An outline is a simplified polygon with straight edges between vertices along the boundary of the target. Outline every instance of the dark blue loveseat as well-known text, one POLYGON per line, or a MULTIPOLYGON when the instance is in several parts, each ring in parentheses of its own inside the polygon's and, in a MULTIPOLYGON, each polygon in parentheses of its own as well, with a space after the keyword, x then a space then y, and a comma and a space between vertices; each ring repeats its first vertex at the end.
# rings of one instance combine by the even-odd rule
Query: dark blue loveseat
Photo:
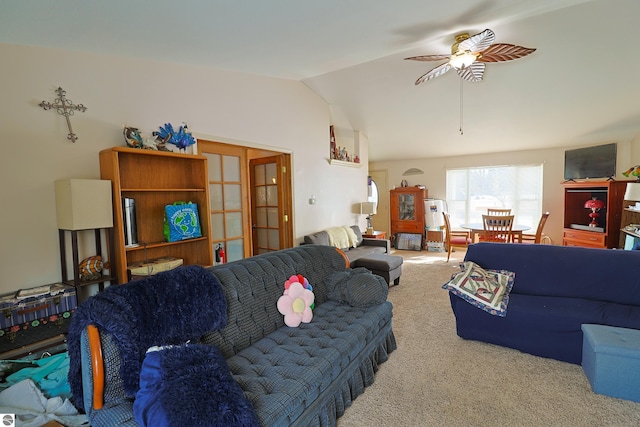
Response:
POLYGON ((582 324, 599 324, 636 329, 640 329, 640 251, 630 251, 542 245, 479 243, 469 246, 465 260, 474 262, 485 269, 507 270, 515 272, 515 280, 509 299, 506 317, 495 316, 477 308, 454 295, 450 295, 451 304, 456 320, 457 334, 462 338, 482 341, 516 349, 535 355, 580 364, 582 359, 582 324))

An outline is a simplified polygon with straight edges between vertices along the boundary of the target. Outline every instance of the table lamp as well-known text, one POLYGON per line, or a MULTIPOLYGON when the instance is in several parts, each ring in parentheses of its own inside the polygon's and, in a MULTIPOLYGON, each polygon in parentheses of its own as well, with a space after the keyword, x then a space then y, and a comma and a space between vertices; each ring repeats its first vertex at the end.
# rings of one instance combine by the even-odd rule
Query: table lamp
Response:
POLYGON ((368 216, 366 217, 367 223, 367 227, 366 234, 373 234, 373 229, 371 221, 371 216, 376 214, 376 204, 373 202, 361 202, 360 205, 360 213, 368 216))
POLYGON ((597 218, 601 215, 597 212, 601 209, 605 207, 605 203, 595 197, 591 199, 586 201, 584 207, 593 211, 588 215, 592 220, 588 227, 597 227, 598 225, 597 218))
POLYGON ((113 227, 113 219, 111 181, 107 180, 85 179, 68 179, 55 181, 57 224, 59 229, 72 231, 79 230, 109 228, 113 227))
MULTIPOLYGON (((77 291, 84 284, 98 284, 101 292, 104 288, 104 282, 115 280, 114 274, 102 275, 103 267, 110 270, 102 258, 101 232, 110 237, 110 241, 107 247, 109 251, 108 261, 113 261, 113 234, 106 230, 113 227, 113 216, 111 186, 111 181, 107 180, 83 179, 68 179, 55 181, 55 191, 57 222, 60 240, 61 270, 63 283, 75 286, 77 291), (92 229, 95 236, 95 255, 85 259, 80 264, 78 234, 92 229), (72 278, 67 275, 68 268, 67 261, 66 236, 67 232, 71 232, 72 278)), ((78 295, 78 301, 82 302, 82 298, 78 295)))
POLYGON ((629 182, 628 184, 627 182, 624 198, 624 200, 633 201, 640 201, 640 182, 629 182))

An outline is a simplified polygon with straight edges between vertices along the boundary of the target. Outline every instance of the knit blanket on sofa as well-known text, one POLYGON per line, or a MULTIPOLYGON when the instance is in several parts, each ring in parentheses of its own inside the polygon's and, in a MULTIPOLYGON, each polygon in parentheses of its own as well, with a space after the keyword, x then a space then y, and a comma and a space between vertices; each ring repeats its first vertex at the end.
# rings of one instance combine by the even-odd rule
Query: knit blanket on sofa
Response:
POLYGON ((348 248, 357 246, 358 242, 358 238, 352 228, 347 226, 341 226, 337 227, 330 227, 325 230, 329 237, 329 245, 340 248, 348 248))
POLYGON ((113 285, 88 299, 78 307, 71 323, 68 336, 68 346, 70 359, 69 381, 75 406, 84 409, 81 364, 81 337, 86 327, 91 324, 96 325, 101 333, 107 332, 112 335, 120 350, 122 362, 121 371, 124 391, 128 397, 133 397, 139 388, 139 376, 146 349, 155 345, 182 344, 189 340, 196 341, 207 332, 223 328, 227 323, 227 301, 219 281, 211 272, 201 267, 192 265, 182 267, 123 285, 113 285))

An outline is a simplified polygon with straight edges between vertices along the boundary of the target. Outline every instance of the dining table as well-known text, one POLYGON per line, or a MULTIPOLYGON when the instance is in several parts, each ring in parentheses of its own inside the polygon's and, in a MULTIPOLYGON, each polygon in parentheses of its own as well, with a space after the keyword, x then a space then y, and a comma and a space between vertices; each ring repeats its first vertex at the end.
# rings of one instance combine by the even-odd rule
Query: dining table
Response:
MULTIPOLYGON (((484 233, 484 227, 483 223, 479 222, 473 222, 471 223, 461 224, 460 227, 469 230, 471 235, 472 242, 477 242, 477 236, 484 233)), ((531 229, 531 227, 526 225, 520 224, 513 224, 511 233, 515 237, 514 242, 516 239, 518 243, 522 243, 522 236, 523 232, 531 229)))

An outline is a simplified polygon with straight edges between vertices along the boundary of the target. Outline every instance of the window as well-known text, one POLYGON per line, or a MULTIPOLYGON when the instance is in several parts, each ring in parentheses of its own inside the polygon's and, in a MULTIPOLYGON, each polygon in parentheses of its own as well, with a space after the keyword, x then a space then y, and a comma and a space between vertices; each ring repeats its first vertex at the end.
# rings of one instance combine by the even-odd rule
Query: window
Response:
POLYGON ((376 209, 377 211, 379 199, 378 188, 376 183, 370 175, 368 178, 368 200, 369 202, 373 202, 376 209))
POLYGON ((532 230, 536 228, 542 212, 542 200, 543 168, 542 164, 534 165, 478 167, 459 169, 448 169, 446 173, 446 198, 453 228, 460 224, 477 222, 482 222, 482 215, 486 214, 487 208, 510 208, 515 216, 516 223, 530 226, 532 230))

